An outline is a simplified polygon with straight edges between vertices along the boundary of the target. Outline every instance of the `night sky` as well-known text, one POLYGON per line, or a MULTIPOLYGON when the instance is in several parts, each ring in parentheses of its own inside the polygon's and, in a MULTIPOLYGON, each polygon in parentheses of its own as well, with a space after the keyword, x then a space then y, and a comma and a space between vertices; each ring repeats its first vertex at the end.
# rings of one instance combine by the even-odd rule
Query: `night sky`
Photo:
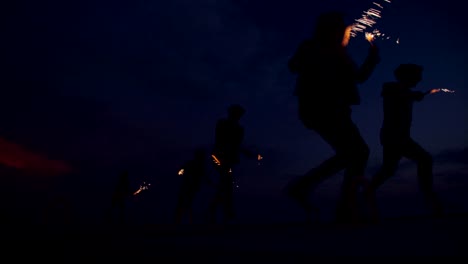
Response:
MULTIPOLYGON (((0 126, 0 156, 3 168, 17 178, 7 177, 3 172, 3 192, 12 194, 17 207, 32 208, 56 195, 68 197, 79 212, 98 220, 109 201, 109 195, 121 170, 129 169, 134 189, 144 180, 153 184, 133 209, 142 218, 163 222, 171 219, 179 182, 177 171, 197 146, 212 147, 215 122, 225 116, 227 105, 240 102, 247 110, 241 122, 246 129, 245 146, 264 155, 264 162, 260 166, 253 160, 243 159, 237 170, 239 212, 243 220, 292 219, 299 210, 282 199, 280 192, 286 182, 316 165, 333 154, 331 148, 316 134, 304 128, 298 119, 293 75, 288 72, 287 61, 301 41, 310 35, 317 15, 324 11, 337 9, 345 12, 350 24, 372 5, 372 1, 333 0, 321 1, 172 0, 96 1, 36 1, 18 0, 9 2, 2 8, 0 126), (16 159, 27 159, 27 151, 19 153, 15 148, 22 148, 51 161, 55 173, 44 173, 46 161, 41 162, 41 173, 29 169, 26 174, 16 159), (56 174, 57 166, 66 172, 56 174)), ((393 70, 399 63, 416 63, 424 66, 423 80, 415 89, 448 88, 457 92, 433 94, 414 106, 412 137, 435 156, 435 188, 444 193, 454 210, 463 209, 468 197, 460 196, 468 186, 468 121, 466 79, 468 68, 466 14, 457 1, 394 0, 391 4, 386 3, 376 27, 391 37, 387 40, 375 40, 380 49, 381 62, 369 80, 360 86, 361 105, 353 107, 353 117, 371 150, 368 171, 370 177, 382 160, 379 131, 383 115, 380 93, 382 82, 393 81, 393 70)), ((381 198, 390 201, 387 208, 405 206, 410 211, 420 206, 414 165, 403 162, 397 175, 382 187, 381 198)), ((319 188, 316 197, 323 208, 331 211, 342 175, 336 175, 319 188)), ((359 65, 366 55, 368 44, 361 33, 348 46, 351 55, 359 65)), ((209 197, 211 190, 206 188, 204 197, 209 197)))

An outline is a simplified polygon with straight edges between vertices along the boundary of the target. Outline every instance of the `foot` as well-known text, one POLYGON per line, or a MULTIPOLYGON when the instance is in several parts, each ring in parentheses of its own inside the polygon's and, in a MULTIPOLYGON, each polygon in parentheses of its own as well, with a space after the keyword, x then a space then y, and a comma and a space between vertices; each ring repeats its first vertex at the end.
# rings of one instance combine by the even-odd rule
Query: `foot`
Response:
POLYGON ((304 210, 305 210, 308 215, 308 218, 312 218, 311 216, 313 213, 318 211, 318 209, 314 206, 312 204, 308 199, 308 197, 307 193, 298 191, 293 189, 293 188, 288 187, 283 190, 283 191, 286 196, 291 199, 296 203, 304 210))
POLYGON ((376 194, 375 189, 371 188, 368 186, 365 187, 363 191, 365 201, 366 201, 367 208, 369 215, 369 221, 372 223, 378 223, 379 221, 379 216, 376 198, 376 194))
POLYGON ((432 216, 436 218, 439 218, 444 216, 445 212, 444 207, 440 201, 438 200, 436 200, 431 203, 432 211, 432 216))

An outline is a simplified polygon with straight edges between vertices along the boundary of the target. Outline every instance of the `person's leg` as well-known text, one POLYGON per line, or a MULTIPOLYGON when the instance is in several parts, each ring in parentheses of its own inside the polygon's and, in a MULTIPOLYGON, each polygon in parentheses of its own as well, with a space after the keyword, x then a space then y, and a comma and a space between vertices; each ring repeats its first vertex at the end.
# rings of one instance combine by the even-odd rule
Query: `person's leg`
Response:
POLYGON ((223 215, 223 223, 227 223, 235 218, 234 198, 233 181, 233 176, 231 171, 230 173, 228 168, 224 173, 220 182, 221 197, 221 203, 223 215))
POLYGON ((314 131, 320 135, 337 153, 337 154, 326 160, 316 167, 312 169, 305 174, 289 182, 286 188, 286 193, 289 197, 294 199, 306 212, 311 213, 316 210, 308 200, 309 193, 313 190, 322 182, 331 176, 337 173, 345 168, 346 162, 343 155, 338 155, 338 150, 342 148, 341 127, 338 122, 328 121, 322 123, 314 128, 314 131))
POLYGON ((432 156, 417 143, 411 139, 408 144, 404 151, 403 155, 409 159, 415 161, 417 165, 417 173, 419 185, 427 204, 431 207, 433 214, 436 216, 443 214, 442 204, 433 188, 433 161, 432 156))
POLYGON ((377 172, 372 178, 369 185, 371 191, 375 191, 387 180, 394 175, 397 169, 402 156, 402 151, 403 147, 389 145, 385 145, 383 148, 383 162, 381 168, 377 172))
POLYGON ((211 224, 215 224, 216 223, 217 215, 217 211, 218 207, 221 202, 222 196, 222 192, 220 188, 220 184, 218 183, 213 197, 208 207, 207 214, 207 222, 211 224))
POLYGON ((216 223, 217 215, 219 207, 225 212, 226 199, 227 191, 227 179, 229 172, 229 167, 221 166, 216 166, 216 169, 219 175, 219 179, 214 196, 208 208, 208 222, 212 223, 212 224, 216 223))
POLYGON ((350 117, 342 121, 342 126, 340 132, 339 143, 336 148, 337 156, 343 157, 345 165, 345 170, 343 182, 341 189, 339 201, 337 207, 337 221, 356 221, 358 216, 357 197, 357 193, 360 185, 365 180, 364 175, 369 155, 369 149, 366 143, 362 137, 356 125, 352 121, 350 117))
POLYGON ((394 175, 397 169, 402 156, 401 155, 401 146, 395 145, 383 145, 383 161, 382 165, 375 175, 371 179, 368 185, 364 191, 370 212, 369 211, 372 222, 378 222, 380 217, 379 215, 377 202, 376 199, 376 190, 387 180, 394 175))
POLYGON ((175 219, 174 217, 175 224, 181 224, 183 220, 184 216, 187 211, 186 201, 186 198, 182 192, 179 197, 178 202, 176 206, 175 215, 175 219))

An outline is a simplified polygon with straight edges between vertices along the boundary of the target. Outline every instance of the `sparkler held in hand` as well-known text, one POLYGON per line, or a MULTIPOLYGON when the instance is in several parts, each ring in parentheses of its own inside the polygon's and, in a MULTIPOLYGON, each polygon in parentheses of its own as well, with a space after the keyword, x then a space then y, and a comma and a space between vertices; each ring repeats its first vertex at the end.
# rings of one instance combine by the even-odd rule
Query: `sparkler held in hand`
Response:
MULTIPOLYGON (((367 40, 372 44, 371 40, 375 40, 376 38, 380 38, 386 40, 390 39, 391 37, 381 32, 377 27, 376 29, 377 20, 382 18, 382 12, 385 6, 391 4, 391 0, 381 0, 377 2, 372 2, 373 6, 365 11, 363 11, 361 17, 355 20, 355 22, 352 26, 351 37, 355 37, 359 33, 364 33, 367 40)), ((399 44, 399 38, 398 37, 394 43, 399 44)))
POLYGON ((441 92, 450 93, 455 93, 455 91, 453 90, 448 89, 444 88, 436 88, 429 90, 424 93, 424 95, 433 94, 441 92))
MULTIPOLYGON (((432 89, 426 92, 416 91, 412 91, 422 79, 423 67, 415 64, 401 64, 394 71, 396 81, 383 83, 382 91, 384 114, 383 122, 380 133, 380 142, 383 147, 383 163, 381 167, 371 180, 365 191, 370 207, 373 220, 378 222, 379 214, 377 209, 376 196, 376 192, 379 187, 396 173, 400 160, 404 157, 411 160, 417 164, 417 174, 419 185, 426 202, 431 209, 434 216, 439 216, 443 214, 443 206, 436 193, 433 187, 433 157, 411 137, 411 128, 413 116, 413 102, 422 101, 425 95, 444 91, 441 89, 432 89)), ((443 90, 449 92, 449 89, 443 90)))
POLYGON ((139 189, 134 192, 133 194, 134 196, 140 194, 142 191, 147 190, 148 190, 149 186, 151 186, 151 184, 150 183, 142 182, 144 183, 140 185, 139 189))
POLYGON ((193 223, 193 203, 201 188, 203 183, 212 184, 206 172, 205 158, 207 154, 204 148, 197 148, 194 153, 193 157, 183 165, 179 171, 178 175, 182 177, 181 185, 180 185, 174 220, 176 224, 180 224, 186 216, 188 218, 188 222, 193 223))

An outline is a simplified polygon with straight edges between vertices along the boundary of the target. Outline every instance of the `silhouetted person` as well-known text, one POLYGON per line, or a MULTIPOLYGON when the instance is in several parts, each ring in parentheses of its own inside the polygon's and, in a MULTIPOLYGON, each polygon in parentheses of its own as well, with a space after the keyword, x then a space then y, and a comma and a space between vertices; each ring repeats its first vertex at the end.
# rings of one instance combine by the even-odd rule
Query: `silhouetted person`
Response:
POLYGON ((220 163, 214 165, 219 174, 219 183, 212 204, 210 205, 209 212, 211 218, 210 221, 214 222, 216 219, 216 212, 219 205, 222 207, 223 213, 223 221, 228 222, 234 219, 235 217, 233 185, 234 180, 232 170, 239 162, 241 153, 250 156, 250 152, 241 147, 244 136, 244 129, 239 122, 245 111, 243 107, 235 103, 228 108, 228 114, 227 118, 220 119, 216 124, 214 148, 212 154, 220 163))
MULTIPOLYGON (((370 197, 375 204, 375 191, 380 186, 389 178, 395 174, 402 156, 417 163, 417 172, 420 188, 426 200, 431 207, 434 214, 439 216, 442 212, 442 206, 433 189, 433 160, 430 154, 411 138, 410 131, 412 120, 413 102, 423 100, 425 93, 411 90, 422 80, 423 67, 415 64, 401 64, 393 71, 397 82, 388 82, 383 84, 382 95, 383 99, 384 115, 383 125, 381 127, 380 140, 383 147, 383 165, 370 181, 368 189, 370 197)), ((374 211, 374 216, 376 221, 378 216, 376 211, 374 211)))
POLYGON ((371 44, 368 55, 361 67, 357 66, 348 54, 346 47, 348 43, 351 26, 346 25, 343 14, 336 12, 329 12, 319 16, 313 36, 301 43, 296 52, 291 58, 288 65, 291 72, 297 74, 295 94, 298 98, 298 108, 299 118, 305 127, 316 132, 332 147, 336 154, 304 175, 290 182, 286 189, 286 193, 300 204, 310 214, 313 208, 308 199, 309 192, 325 179, 344 169, 345 173, 341 192, 340 201, 337 208, 337 220, 351 220, 350 217, 355 217, 355 205, 359 179, 363 179, 369 153, 368 147, 351 117, 351 105, 360 105, 360 98, 357 85, 366 81, 379 61, 378 51, 375 45, 371 44))
POLYGON ((199 192, 202 184, 204 181, 210 183, 209 178, 207 177, 205 161, 206 155, 206 151, 201 148, 195 150, 193 158, 183 165, 182 183, 180 187, 175 217, 175 222, 178 224, 182 222, 184 215, 188 215, 188 219, 189 223, 193 223, 193 203, 196 196, 199 192))
POLYGON ((124 170, 118 179, 116 186, 112 195, 111 208, 111 221, 114 217, 115 210, 117 210, 118 217, 118 221, 122 224, 125 220, 125 207, 127 199, 131 197, 132 193, 130 188, 130 184, 128 171, 124 170))

